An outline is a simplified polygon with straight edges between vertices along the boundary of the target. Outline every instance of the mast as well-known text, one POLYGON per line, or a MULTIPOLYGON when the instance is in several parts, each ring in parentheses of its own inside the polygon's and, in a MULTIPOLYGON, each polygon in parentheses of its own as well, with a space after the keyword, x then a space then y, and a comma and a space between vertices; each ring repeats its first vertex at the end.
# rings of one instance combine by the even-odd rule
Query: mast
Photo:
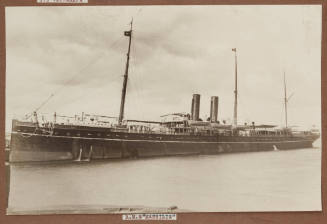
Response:
POLYGON ((129 63, 130 53, 131 44, 132 34, 132 30, 133 18, 130 24, 130 30, 124 32, 124 35, 129 37, 129 43, 128 48, 126 65, 125 69, 123 85, 121 99, 120 110, 118 124, 119 126, 120 124, 121 126, 124 115, 124 113, 125 99, 127 86, 128 76, 129 63))
POLYGON ((284 99, 285 115, 285 125, 286 129, 288 127, 287 112, 287 103, 288 99, 287 98, 287 93, 286 84, 285 71, 284 74, 284 99))
POLYGON ((234 101, 234 112, 233 123, 236 128, 237 124, 237 97, 238 93, 237 88, 237 57, 236 48, 234 48, 231 50, 235 52, 235 83, 234 98, 235 96, 234 101))

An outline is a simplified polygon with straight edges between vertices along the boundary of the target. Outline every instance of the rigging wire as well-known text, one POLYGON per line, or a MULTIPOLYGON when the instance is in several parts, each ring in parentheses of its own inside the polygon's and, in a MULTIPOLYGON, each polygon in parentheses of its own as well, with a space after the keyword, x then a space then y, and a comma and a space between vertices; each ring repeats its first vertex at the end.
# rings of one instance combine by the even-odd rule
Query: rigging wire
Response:
POLYGON ((134 44, 132 47, 133 56, 133 60, 131 61, 133 65, 132 68, 133 72, 134 76, 133 74, 134 79, 133 80, 132 85, 134 85, 136 93, 136 100, 138 105, 137 108, 138 112, 141 116, 142 119, 144 119, 144 114, 142 108, 143 108, 142 105, 143 104, 141 101, 143 98, 144 97, 141 90, 143 89, 141 87, 140 89, 139 80, 139 75, 136 68, 137 68, 137 59, 136 48, 134 44))
MULTIPOLYGON (((71 77, 71 78, 62 84, 62 86, 57 89, 52 93, 51 93, 49 97, 38 106, 34 111, 35 112, 39 111, 43 106, 47 104, 50 100, 62 90, 71 82, 77 78, 83 71, 93 64, 99 60, 99 58, 103 56, 105 52, 102 52, 96 57, 84 66, 83 67, 81 70, 72 76, 71 77)), ((116 40, 108 47, 110 48, 114 47, 119 42, 122 40, 123 36, 119 36, 121 37, 116 40)), ((142 7, 140 7, 134 16, 135 16, 142 12, 142 7)), ((28 118, 30 117, 28 112, 28 114, 24 115, 28 118)))
MULTIPOLYGON (((80 95, 73 98, 75 100, 73 101, 78 101, 83 98, 87 95, 89 97, 91 97, 99 93, 96 91, 83 91, 80 95)), ((110 80, 113 82, 117 80, 122 76, 120 75, 116 75, 112 76, 114 78, 110 80)), ((65 104, 61 106, 61 107, 65 106, 65 104)))
POLYGON ((284 101, 282 98, 281 103, 281 108, 282 106, 280 117, 280 126, 283 127, 284 122, 285 124, 285 118, 284 120, 285 115, 284 117, 285 111, 284 105, 284 101))
MULTIPOLYGON (((81 75, 84 70, 85 70, 91 65, 98 61, 105 53, 103 50, 100 54, 88 63, 81 69, 68 80, 62 84, 62 86, 57 89, 52 93, 50 95, 45 101, 41 103, 42 104, 33 111, 36 112, 42 108, 45 105, 57 94, 66 87, 66 86, 80 75, 81 75)), ((113 47, 121 41, 123 36, 119 36, 121 37, 119 38, 110 45, 109 48, 111 48, 113 47)), ((27 116, 28 114, 24 115, 27 116)))
POLYGON ((36 113, 42 106, 43 108, 43 104, 44 106, 54 95, 55 94, 52 94, 47 98, 48 99, 44 101, 39 107, 34 110, 36 113))
MULTIPOLYGON (((141 101, 142 100, 144 96, 143 95, 141 90, 140 92, 139 77, 136 67, 137 69, 137 59, 136 48, 135 44, 132 44, 132 58, 130 61, 132 66, 130 66, 131 72, 133 74, 133 78, 128 77, 128 79, 131 84, 131 86, 134 90, 135 88, 136 96, 136 102, 138 106, 136 107, 137 109, 138 114, 141 115, 141 119, 144 119, 144 114, 142 108, 143 108, 142 105, 143 105, 141 101)), ((133 18, 140 14, 142 12, 142 8, 141 6, 135 14, 134 14, 133 18)), ((135 30, 133 30, 133 31, 134 41, 135 39, 135 30)))
MULTIPOLYGON (((78 100, 87 94, 89 93, 85 91, 84 94, 83 94, 80 96, 76 98, 74 98, 78 100)), ((115 75, 113 80, 111 81, 117 80, 117 79, 122 77, 122 75, 115 75)), ((139 14, 141 12, 142 8, 141 7, 135 15, 139 14)), ((119 42, 123 37, 122 35, 116 42, 119 42)), ((112 47, 117 43, 114 43, 110 46, 112 47)), ((68 82, 72 81, 73 79, 72 77, 72 79, 67 81, 68 82)), ((97 93, 93 92, 92 93, 94 94, 91 94, 91 96, 95 94, 97 93)), ((133 44, 132 47, 132 51, 134 47, 134 46, 133 44)), ((131 83, 132 85, 134 84, 132 83, 131 83)))

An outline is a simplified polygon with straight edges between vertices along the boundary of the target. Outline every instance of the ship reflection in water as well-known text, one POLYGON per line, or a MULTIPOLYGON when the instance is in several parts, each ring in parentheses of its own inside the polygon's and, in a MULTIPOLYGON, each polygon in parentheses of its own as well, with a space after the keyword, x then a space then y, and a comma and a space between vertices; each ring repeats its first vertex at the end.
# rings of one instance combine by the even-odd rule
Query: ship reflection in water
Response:
MULTIPOLYGON (((8 214, 34 213, 55 210, 59 213, 77 210, 82 207, 89 209, 92 214, 100 211, 115 212, 120 210, 112 210, 108 208, 133 208, 143 206, 147 208, 168 208, 172 206, 178 206, 177 211, 210 211, 214 212, 231 211, 286 211, 321 210, 321 204, 321 151, 320 146, 315 149, 304 149, 300 150, 242 153, 207 156, 203 155, 197 156, 171 157, 119 161, 66 164, 53 164, 13 165, 11 171, 11 183, 8 214)), ((316 145, 321 143, 317 140, 316 145)))

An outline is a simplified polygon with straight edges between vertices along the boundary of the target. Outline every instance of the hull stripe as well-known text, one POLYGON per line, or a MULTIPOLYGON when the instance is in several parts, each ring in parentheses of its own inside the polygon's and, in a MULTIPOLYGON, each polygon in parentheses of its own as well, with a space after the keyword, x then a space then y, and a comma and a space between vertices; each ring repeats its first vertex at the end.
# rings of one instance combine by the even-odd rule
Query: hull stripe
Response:
POLYGON ((153 142, 166 143, 164 142, 173 143, 193 143, 204 144, 202 143, 211 144, 215 143, 242 144, 270 144, 286 143, 307 142, 313 142, 313 140, 304 140, 284 141, 262 141, 242 142, 224 142, 218 141, 213 142, 203 141, 182 141, 162 140, 150 140, 124 139, 118 139, 98 138, 77 137, 71 136, 62 136, 44 135, 27 133, 11 132, 15 134, 20 134, 24 137, 38 136, 56 138, 76 139, 95 140, 114 141, 118 141, 125 142, 123 141, 132 142, 153 142), (26 135, 28 136, 23 136, 26 135))

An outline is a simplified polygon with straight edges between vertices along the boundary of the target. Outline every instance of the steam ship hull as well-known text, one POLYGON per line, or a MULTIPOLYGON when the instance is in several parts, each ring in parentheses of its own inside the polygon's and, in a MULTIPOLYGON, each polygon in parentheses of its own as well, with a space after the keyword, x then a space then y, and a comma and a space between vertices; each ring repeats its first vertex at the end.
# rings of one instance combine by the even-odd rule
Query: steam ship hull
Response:
POLYGON ((10 162, 28 162, 69 160, 67 161, 84 160, 111 159, 138 158, 165 156, 192 155, 202 155, 226 153, 268 151, 277 150, 284 150, 306 148, 310 148, 315 139, 299 137, 261 137, 239 136, 192 136, 128 133, 110 133, 114 137, 108 138, 98 137, 60 136, 17 132, 13 132, 11 138, 10 162))

